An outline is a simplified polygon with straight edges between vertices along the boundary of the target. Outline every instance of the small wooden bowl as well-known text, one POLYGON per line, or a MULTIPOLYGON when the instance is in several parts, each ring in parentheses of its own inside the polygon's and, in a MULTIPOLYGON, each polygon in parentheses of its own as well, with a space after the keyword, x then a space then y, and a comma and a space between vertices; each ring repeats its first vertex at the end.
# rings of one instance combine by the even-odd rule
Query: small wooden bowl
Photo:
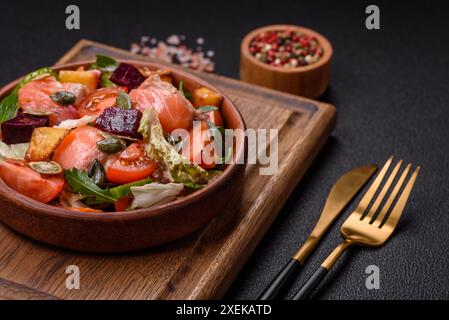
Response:
MULTIPOLYGON (((183 237, 203 227, 225 208, 234 193, 242 183, 245 165, 236 160, 243 158, 246 147, 246 141, 244 136, 236 137, 233 161, 227 166, 222 175, 212 182, 206 187, 181 199, 163 205, 126 212, 104 213, 85 213, 63 209, 36 201, 14 190, 8 186, 0 179, 0 220, 7 225, 19 232, 34 239, 57 246, 83 251, 98 252, 117 252, 141 249, 166 243, 183 237)), ((216 88, 204 81, 188 73, 176 69, 153 63, 145 63, 134 61, 122 61, 140 66, 146 66, 152 69, 163 69, 171 72, 175 80, 184 80, 185 87, 190 91, 202 86, 221 92, 216 88)), ((227 128, 245 130, 246 126, 242 117, 238 110, 228 98, 223 95, 222 113, 227 128)), ((54 70, 67 69, 74 69, 80 66, 89 66, 93 61, 57 66, 54 70)), ((12 90, 19 80, 16 80, 0 90, 0 100, 12 90)))
POLYGON ((331 60, 333 52, 330 42, 322 35, 310 29, 292 25, 272 25, 264 27, 258 28, 246 35, 241 44, 240 77, 243 81, 290 93, 311 98, 315 98, 323 94, 329 84, 331 75, 331 60), (291 29, 317 38, 324 51, 323 56, 316 62, 310 65, 293 68, 285 68, 272 66, 262 62, 255 58, 249 51, 250 42, 259 34, 264 32, 276 30, 284 30, 291 29))

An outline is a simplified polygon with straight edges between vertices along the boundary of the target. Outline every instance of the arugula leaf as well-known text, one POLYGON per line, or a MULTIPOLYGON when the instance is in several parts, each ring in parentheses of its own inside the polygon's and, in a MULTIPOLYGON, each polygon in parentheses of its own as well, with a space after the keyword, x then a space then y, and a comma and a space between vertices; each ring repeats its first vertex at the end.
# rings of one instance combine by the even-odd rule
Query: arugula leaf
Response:
POLYGON ((204 106, 199 108, 198 107, 198 111, 200 111, 202 113, 206 113, 210 111, 214 111, 219 110, 219 108, 215 106, 204 106))
POLYGON ((36 78, 47 74, 51 75, 57 78, 57 74, 54 70, 49 67, 45 67, 34 71, 26 75, 16 86, 10 94, 3 99, 0 103, 0 123, 8 120, 12 118, 16 115, 17 109, 19 108, 18 101, 18 91, 26 84, 36 78))
POLYGON ((116 60, 110 57, 103 55, 97 54, 96 57, 96 62, 89 67, 92 69, 98 69, 102 71, 112 72, 113 71, 117 68, 118 64, 116 60))
POLYGON ((118 200, 109 190, 102 189, 96 185, 93 179, 88 176, 87 172, 83 171, 74 168, 70 170, 64 170, 64 174, 67 181, 70 186, 74 192, 77 192, 91 198, 96 202, 110 202, 112 203, 118 200))
POLYGON ((186 90, 184 88, 184 81, 182 80, 179 82, 178 89, 183 95, 186 99, 191 100, 192 100, 192 94, 186 90))
POLYGON ((136 186, 142 186, 146 184, 152 183, 152 179, 148 178, 146 179, 145 179, 126 184, 122 185, 109 189, 109 191, 112 195, 118 199, 122 198, 131 194, 131 189, 129 188, 136 186))

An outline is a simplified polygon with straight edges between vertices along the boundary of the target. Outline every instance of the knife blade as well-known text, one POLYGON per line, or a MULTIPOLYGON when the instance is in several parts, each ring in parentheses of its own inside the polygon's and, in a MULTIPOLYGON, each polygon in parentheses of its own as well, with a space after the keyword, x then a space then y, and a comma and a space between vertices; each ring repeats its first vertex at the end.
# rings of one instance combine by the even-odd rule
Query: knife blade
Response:
POLYGON ((314 228, 304 243, 293 256, 291 259, 278 274, 264 291, 259 295, 258 300, 268 300, 275 299, 281 292, 289 281, 297 272, 301 265, 303 265, 310 253, 314 249, 330 226, 370 178, 378 168, 375 164, 365 166, 356 168, 351 170, 339 178, 336 183, 332 186, 327 198, 319 219, 314 228))

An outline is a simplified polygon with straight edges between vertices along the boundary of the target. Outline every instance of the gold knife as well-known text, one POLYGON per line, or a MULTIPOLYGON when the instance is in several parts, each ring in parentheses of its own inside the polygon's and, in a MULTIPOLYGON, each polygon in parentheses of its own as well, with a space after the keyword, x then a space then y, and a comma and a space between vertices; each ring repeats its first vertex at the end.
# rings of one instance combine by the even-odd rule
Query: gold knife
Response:
POLYGON ((311 252, 315 247, 333 222, 350 202, 358 192, 374 173, 377 169, 376 165, 372 164, 367 166, 356 168, 348 172, 338 179, 331 189, 328 196, 319 219, 312 232, 304 243, 263 292, 259 295, 258 300, 269 300, 277 298, 282 291, 304 263, 311 252))

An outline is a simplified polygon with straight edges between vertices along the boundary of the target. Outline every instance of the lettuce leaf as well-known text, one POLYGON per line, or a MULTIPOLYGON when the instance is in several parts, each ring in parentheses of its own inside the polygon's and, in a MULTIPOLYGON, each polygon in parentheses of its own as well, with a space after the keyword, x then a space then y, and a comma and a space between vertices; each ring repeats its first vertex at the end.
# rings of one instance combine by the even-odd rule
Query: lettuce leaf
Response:
POLYGON ((130 209, 147 208, 154 205, 166 203, 175 199, 178 194, 183 190, 184 185, 180 183, 174 183, 162 184, 155 182, 157 183, 152 183, 141 186, 134 186, 130 188, 134 198, 131 204, 130 209))
POLYGON ((29 143, 21 143, 8 145, 2 141, 0 141, 0 160, 9 159, 24 160, 25 155, 29 145, 29 143))
POLYGON ((79 119, 70 119, 62 121, 59 125, 53 127, 58 128, 67 129, 71 129, 85 125, 95 121, 97 117, 98 116, 90 116, 86 115, 79 119))
POLYGON ((168 173, 172 181, 182 183, 198 183, 207 182, 207 171, 196 164, 192 163, 185 157, 178 153, 172 145, 168 142, 165 139, 162 128, 155 110, 152 108, 147 108, 142 117, 138 131, 142 134, 145 145, 147 155, 152 159, 159 162, 168 173))

